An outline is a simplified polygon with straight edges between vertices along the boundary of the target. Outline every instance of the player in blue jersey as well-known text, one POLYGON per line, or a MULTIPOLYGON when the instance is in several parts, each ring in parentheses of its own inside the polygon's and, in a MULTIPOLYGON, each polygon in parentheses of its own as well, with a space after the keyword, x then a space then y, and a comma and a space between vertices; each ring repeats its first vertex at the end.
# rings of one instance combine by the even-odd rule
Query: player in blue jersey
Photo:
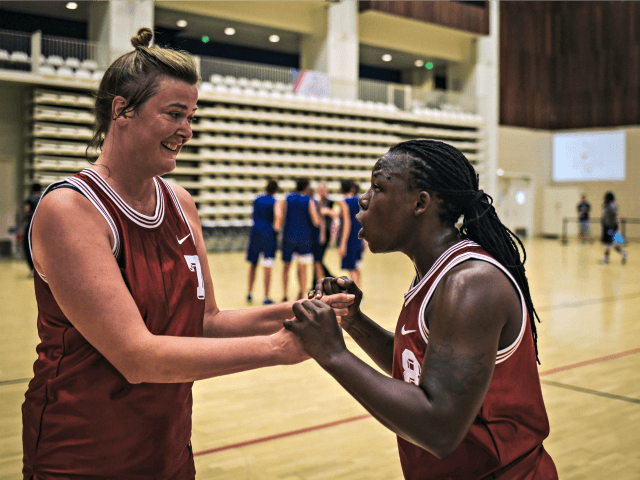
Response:
POLYGON ((264 296, 263 305, 269 305, 274 303, 269 297, 272 268, 274 264, 277 244, 277 233, 274 228, 274 207, 276 202, 275 195, 278 190, 278 182, 274 179, 270 179, 266 188, 266 193, 258 196, 253 203, 253 225, 251 229, 248 249, 247 252, 247 260, 250 264, 248 279, 248 288, 247 301, 251 302, 258 260, 261 252, 263 255, 262 264, 264 268, 264 296))
POLYGON ((298 280, 300 289, 297 298, 300 299, 306 290, 307 272, 307 266, 313 263, 312 246, 312 234, 313 227, 319 227, 322 222, 315 203, 310 199, 311 189, 308 178, 299 178, 297 182, 295 191, 287 195, 286 199, 276 204, 276 231, 282 226, 283 289, 284 295, 283 301, 287 301, 287 292, 289 271, 292 260, 297 258, 297 266, 298 280))
POLYGON ((348 271, 350 279, 359 284, 360 282, 360 265, 364 248, 364 241, 357 237, 361 227, 356 218, 356 214, 361 210, 358 204, 357 184, 348 180, 341 181, 341 193, 346 196, 340 201, 341 211, 341 219, 342 231, 339 248, 339 253, 342 260, 341 268, 348 271))

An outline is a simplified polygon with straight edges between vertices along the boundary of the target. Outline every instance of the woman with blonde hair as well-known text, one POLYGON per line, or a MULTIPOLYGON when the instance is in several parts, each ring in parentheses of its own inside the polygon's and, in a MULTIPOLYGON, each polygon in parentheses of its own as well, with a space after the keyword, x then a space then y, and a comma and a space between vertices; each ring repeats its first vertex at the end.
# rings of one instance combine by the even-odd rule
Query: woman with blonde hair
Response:
POLYGON ((94 164, 79 173, 49 187, 35 213, 29 239, 33 253, 40 342, 34 372, 23 405, 24 478, 76 477, 174 479, 195 478, 191 439, 192 381, 273 365, 298 363, 306 358, 296 338, 281 327, 283 320, 292 316, 292 302, 249 310, 223 311, 217 306, 196 205, 185 189, 168 183, 160 177, 176 168, 176 156, 192 136, 191 122, 196 112, 198 71, 190 54, 149 45, 154 35, 145 27, 131 40, 135 50, 120 57, 108 68, 99 86, 96 103, 97 132, 91 143, 101 153, 94 164))

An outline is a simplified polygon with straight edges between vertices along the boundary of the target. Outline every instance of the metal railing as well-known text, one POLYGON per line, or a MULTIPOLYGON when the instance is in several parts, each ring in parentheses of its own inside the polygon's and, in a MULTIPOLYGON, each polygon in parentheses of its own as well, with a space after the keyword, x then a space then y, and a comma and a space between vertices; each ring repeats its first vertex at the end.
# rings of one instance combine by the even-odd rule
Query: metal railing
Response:
POLYGON ((249 62, 227 60, 213 57, 201 57, 200 66, 201 64, 201 77, 203 81, 209 81, 212 75, 230 76, 238 78, 256 79, 264 81, 278 82, 288 84, 292 84, 292 73, 290 68, 249 62))
MULTIPOLYGON (((625 241, 625 242, 630 240, 627 236, 627 224, 640 224, 640 218, 623 218, 619 219, 620 233, 625 241)), ((572 217, 564 217, 562 227, 561 242, 564 246, 568 244, 568 223, 579 223, 579 219, 572 217)))

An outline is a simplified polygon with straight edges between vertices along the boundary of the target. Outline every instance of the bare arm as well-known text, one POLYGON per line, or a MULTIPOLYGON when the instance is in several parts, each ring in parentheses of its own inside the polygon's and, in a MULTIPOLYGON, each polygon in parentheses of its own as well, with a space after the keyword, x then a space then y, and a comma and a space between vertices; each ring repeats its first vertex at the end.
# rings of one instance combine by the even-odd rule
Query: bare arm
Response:
POLYGON ((467 262, 450 271, 439 285, 427 309, 430 330, 429 341, 418 385, 387 377, 372 368, 348 351, 330 309, 318 301, 304 302, 300 308, 294 307, 297 320, 285 325, 303 340, 305 350, 378 420, 396 434, 442 458, 451 455, 466 436, 483 402, 491 380, 502 329, 508 324, 512 327, 521 321, 521 308, 516 294, 508 279, 493 266, 478 266, 476 262, 467 262))
POLYGON ((309 203, 309 213, 311 217, 312 222, 315 227, 320 227, 322 222, 322 220, 317 208, 316 203, 312 198, 309 203))
MULTIPOLYGON (((178 196, 196 238, 196 245, 205 283, 205 295, 204 336, 220 338, 245 337, 273 334, 282 329, 283 321, 294 317, 292 307, 294 302, 289 302, 256 308, 235 310, 220 310, 215 300, 214 289, 212 280, 199 217, 195 203, 189 194, 181 187, 173 186, 174 190, 178 196)), ((347 299, 346 294, 333 297, 329 302, 336 305, 338 315, 341 302, 351 303, 352 299, 347 299)))
POLYGON ((326 300, 325 295, 333 295, 343 292, 354 295, 354 300, 345 314, 340 317, 339 323, 364 351, 388 376, 392 374, 394 339, 394 333, 383 328, 363 313, 360 309, 363 294, 354 281, 344 277, 339 278, 326 278, 318 280, 313 291, 309 293, 309 298, 326 300))
MULTIPOLYGON (((296 342, 282 330, 274 336, 226 339, 191 338, 154 335, 149 332, 125 283, 111 251, 110 233, 105 221, 87 199, 73 190, 59 189, 44 197, 33 224, 33 248, 38 270, 45 275, 56 301, 69 320, 87 340, 93 346, 132 383, 150 382, 155 383, 185 382, 273 365, 298 362, 305 358, 296 342)), ((207 265, 205 280, 205 291, 208 298, 207 309, 209 313, 217 309, 207 265)), ((200 254, 203 244, 200 232, 198 240, 199 255, 205 266, 207 257, 200 254)))
POLYGON ((340 200, 340 204, 342 220, 342 233, 341 240, 339 248, 341 257, 344 257, 346 254, 347 243, 351 226, 351 222, 349 208, 347 204, 344 200, 340 200))

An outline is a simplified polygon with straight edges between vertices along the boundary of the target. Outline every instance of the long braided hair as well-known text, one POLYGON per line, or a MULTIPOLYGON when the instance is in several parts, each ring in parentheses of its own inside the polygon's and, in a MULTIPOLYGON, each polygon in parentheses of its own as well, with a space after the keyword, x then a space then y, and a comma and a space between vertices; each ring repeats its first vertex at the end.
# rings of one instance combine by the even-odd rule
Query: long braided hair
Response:
POLYGON ((452 226, 464 215, 464 220, 459 230, 462 238, 474 241, 481 246, 510 272, 523 294, 529 315, 536 356, 538 361, 536 318, 540 321, 532 302, 528 282, 525 273, 526 252, 520 239, 500 221, 493 205, 492 197, 479 189, 479 178, 470 162, 459 150, 443 142, 419 139, 400 143, 390 149, 387 155, 404 156, 409 164, 409 176, 414 188, 433 191, 441 201, 439 214, 441 222, 452 226), (522 250, 523 258, 521 259, 518 247, 522 250))

